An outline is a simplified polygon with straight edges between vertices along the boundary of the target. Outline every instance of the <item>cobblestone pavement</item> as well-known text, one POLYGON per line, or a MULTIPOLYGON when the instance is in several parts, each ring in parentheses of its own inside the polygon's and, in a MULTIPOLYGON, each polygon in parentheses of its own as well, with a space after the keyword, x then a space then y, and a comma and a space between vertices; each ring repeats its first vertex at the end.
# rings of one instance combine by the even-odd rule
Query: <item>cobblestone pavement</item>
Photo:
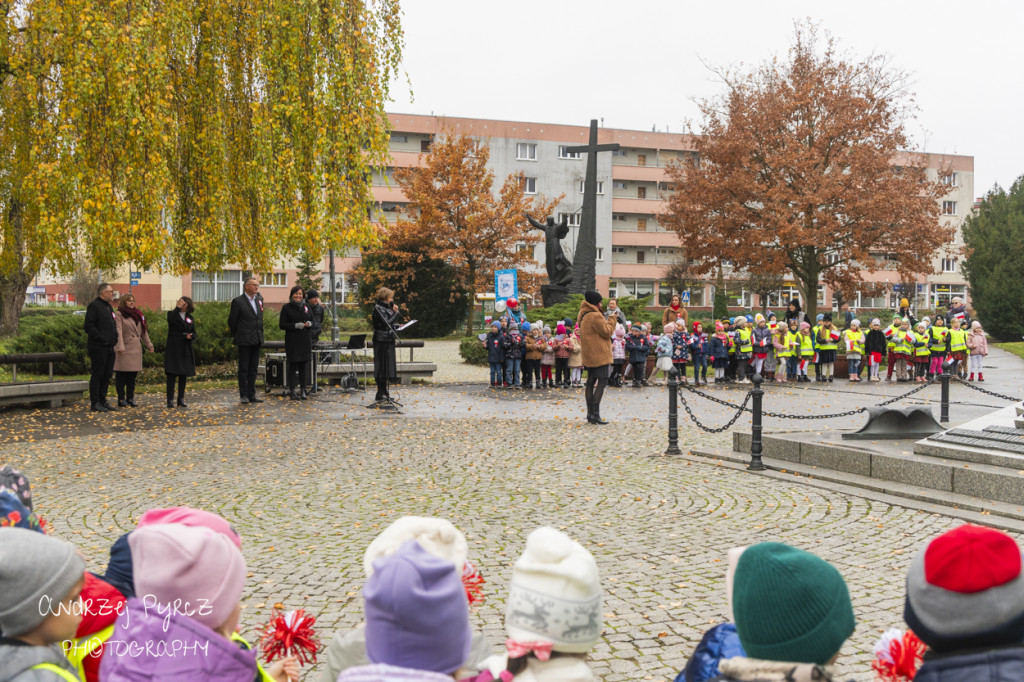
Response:
MULTIPOLYGON (((365 409, 366 394, 327 393, 307 404, 273 398, 261 406, 237 406, 231 391, 196 391, 189 410, 165 410, 148 395, 139 410, 98 417, 80 405, 43 413, 60 416, 42 424, 39 410, 0 413, 0 463, 15 463, 33 478, 37 508, 52 521, 56 534, 74 541, 88 557, 91 570, 103 571, 109 545, 150 507, 188 504, 220 512, 240 529, 251 574, 244 595, 243 627, 250 638, 276 601, 316 613, 323 636, 361 621, 362 554, 373 537, 399 515, 422 514, 448 517, 468 535, 473 559, 487 578, 486 601, 472 617, 495 646, 503 640, 503 602, 512 566, 530 530, 543 523, 561 528, 587 546, 598 559, 605 591, 605 639, 590 656, 597 674, 605 680, 672 680, 706 628, 728 617, 724 590, 725 552, 732 546, 776 539, 813 551, 835 564, 848 581, 858 621, 857 631, 841 652, 840 668, 846 677, 869 681, 872 644, 884 629, 902 625, 903 581, 910 558, 927 539, 960 523, 957 519, 744 472, 703 459, 663 458, 665 390, 609 390, 604 411, 616 423, 600 429, 582 422, 580 391, 492 391, 480 385, 413 386, 400 391, 405 414, 389 415, 365 409)), ((771 387, 772 395, 788 395, 793 408, 816 411, 874 402, 911 386, 771 387)), ((731 434, 708 435, 685 423, 680 434, 683 447, 723 447, 731 434)), ((710 421, 725 423, 729 410, 703 402, 700 408, 710 421)), ((998 359, 1019 380, 1024 362, 998 359)), ((715 394, 742 400, 743 390, 719 388, 715 394)), ((989 409, 964 402, 963 411, 989 409)), ((319 680, 315 670, 303 679, 319 680)))

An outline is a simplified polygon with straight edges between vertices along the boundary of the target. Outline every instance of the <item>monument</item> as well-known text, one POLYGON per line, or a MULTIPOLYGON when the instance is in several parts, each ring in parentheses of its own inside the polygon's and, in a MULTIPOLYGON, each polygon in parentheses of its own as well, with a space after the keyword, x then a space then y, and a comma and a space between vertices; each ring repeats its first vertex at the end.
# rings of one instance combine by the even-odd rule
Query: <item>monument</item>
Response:
POLYGON ((527 214, 527 218, 533 227, 544 232, 546 238, 545 249, 546 261, 549 283, 541 286, 542 299, 545 307, 566 301, 573 275, 573 266, 562 249, 561 240, 567 236, 569 229, 565 218, 557 224, 552 216, 548 216, 545 224, 540 223, 527 214))
POLYGON ((597 144, 597 119, 590 121, 589 144, 581 146, 570 146, 565 149, 569 153, 587 153, 587 162, 584 187, 584 196, 580 228, 574 252, 572 281, 569 289, 571 293, 583 293, 596 288, 596 205, 597 183, 597 153, 605 151, 615 151, 619 149, 619 143, 597 144))

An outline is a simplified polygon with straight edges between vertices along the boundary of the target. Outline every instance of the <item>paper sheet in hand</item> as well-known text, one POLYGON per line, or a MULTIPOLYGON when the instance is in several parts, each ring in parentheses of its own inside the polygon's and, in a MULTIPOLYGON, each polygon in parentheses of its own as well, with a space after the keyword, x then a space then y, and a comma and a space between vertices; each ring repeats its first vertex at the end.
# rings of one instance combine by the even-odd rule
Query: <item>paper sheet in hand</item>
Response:
POLYGON ((401 331, 409 327, 417 322, 418 321, 414 319, 400 326, 395 329, 397 331, 401 331))

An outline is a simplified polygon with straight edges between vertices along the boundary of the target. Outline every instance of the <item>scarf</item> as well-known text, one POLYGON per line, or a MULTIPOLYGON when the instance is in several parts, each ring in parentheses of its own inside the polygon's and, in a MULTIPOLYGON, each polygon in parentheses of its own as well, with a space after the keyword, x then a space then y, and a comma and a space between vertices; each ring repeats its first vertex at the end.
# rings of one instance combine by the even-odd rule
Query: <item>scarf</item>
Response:
POLYGON ((135 321, 137 325, 139 325, 144 332, 147 331, 147 324, 143 315, 137 307, 133 308, 129 308, 122 304, 118 309, 118 312, 123 316, 130 318, 135 321))

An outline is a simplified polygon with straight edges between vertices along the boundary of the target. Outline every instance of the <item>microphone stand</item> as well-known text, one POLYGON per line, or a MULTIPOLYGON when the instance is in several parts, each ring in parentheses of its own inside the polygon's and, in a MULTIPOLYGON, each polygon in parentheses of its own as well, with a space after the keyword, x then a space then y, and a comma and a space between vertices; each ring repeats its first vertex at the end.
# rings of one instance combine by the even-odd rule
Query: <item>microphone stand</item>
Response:
MULTIPOLYGON (((402 404, 390 396, 390 389, 387 389, 388 393, 382 400, 372 403, 367 407, 377 409, 398 410, 403 407, 402 404)), ((394 338, 397 346, 397 341, 401 340, 396 329, 388 319, 382 315, 382 319, 388 327, 394 338)), ((387 386, 390 382, 389 375, 385 380, 387 386)), ((387 374, 387 369, 385 366, 384 370, 387 374)), ((375 353, 375 364, 377 358, 375 353)), ((386 357, 383 362, 387 362, 386 357)))

